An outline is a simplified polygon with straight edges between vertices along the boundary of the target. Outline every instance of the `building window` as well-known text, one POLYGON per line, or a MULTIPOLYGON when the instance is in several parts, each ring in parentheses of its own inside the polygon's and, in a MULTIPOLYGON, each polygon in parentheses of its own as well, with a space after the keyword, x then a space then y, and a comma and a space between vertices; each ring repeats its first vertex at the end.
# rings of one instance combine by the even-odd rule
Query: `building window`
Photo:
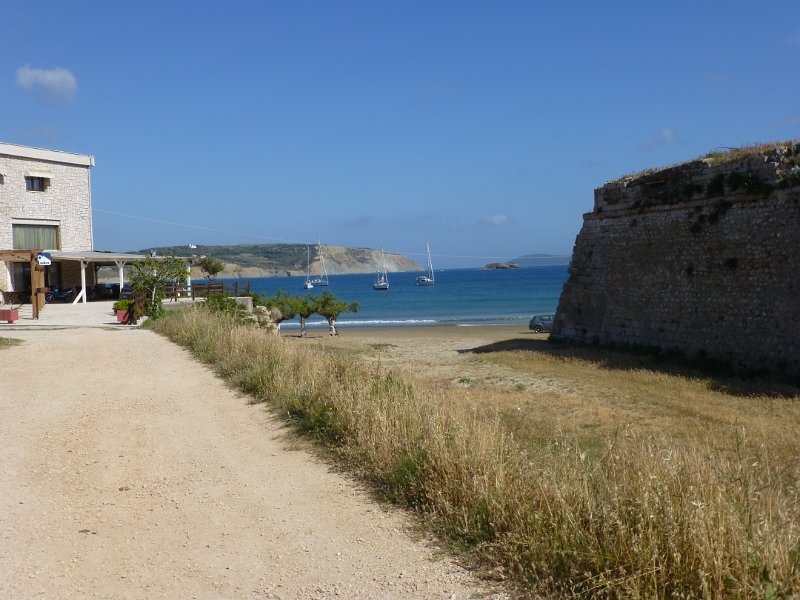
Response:
POLYGON ((50 180, 48 178, 35 176, 25 176, 26 190, 29 191, 41 192, 46 191, 50 184, 50 180))
POLYGON ((59 250, 58 231, 58 226, 42 225, 30 225, 12 224, 13 238, 13 249, 40 250, 59 250))

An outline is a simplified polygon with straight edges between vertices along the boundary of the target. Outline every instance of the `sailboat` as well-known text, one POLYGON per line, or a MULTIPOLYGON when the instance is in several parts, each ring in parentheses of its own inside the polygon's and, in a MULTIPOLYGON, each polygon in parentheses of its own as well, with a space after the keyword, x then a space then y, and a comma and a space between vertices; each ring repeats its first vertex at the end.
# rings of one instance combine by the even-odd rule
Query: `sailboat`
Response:
POLYGON ((304 284, 304 289, 313 289, 314 285, 310 277, 310 246, 307 246, 307 275, 306 280, 304 284))
POLYGON ((431 286, 435 285, 435 278, 432 265, 429 243, 426 242, 427 256, 427 271, 426 275, 421 275, 416 278, 416 286, 431 286))
POLYGON ((321 243, 318 234, 318 254, 320 262, 322 274, 319 276, 311 280, 311 284, 314 286, 327 286, 329 285, 327 269, 326 268, 321 243))
POLYGON ((381 248, 382 260, 382 271, 378 271, 378 278, 373 284, 373 289, 377 291, 388 291, 389 287, 388 276, 386 270, 385 261, 385 257, 383 247, 381 248))

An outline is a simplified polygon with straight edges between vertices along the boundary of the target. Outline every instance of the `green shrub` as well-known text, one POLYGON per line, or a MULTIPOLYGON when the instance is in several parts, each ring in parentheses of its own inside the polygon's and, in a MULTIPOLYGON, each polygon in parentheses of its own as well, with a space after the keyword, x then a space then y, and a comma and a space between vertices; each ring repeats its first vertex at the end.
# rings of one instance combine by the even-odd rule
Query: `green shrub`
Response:
POLYGON ((226 315, 235 321, 236 323, 243 324, 249 321, 247 309, 242 305, 238 303, 232 298, 227 297, 220 295, 208 295, 201 306, 206 310, 213 313, 226 315))
POLYGON ((132 299, 121 299, 114 302, 112 306, 113 312, 122 311, 130 311, 133 306, 134 302, 132 299))

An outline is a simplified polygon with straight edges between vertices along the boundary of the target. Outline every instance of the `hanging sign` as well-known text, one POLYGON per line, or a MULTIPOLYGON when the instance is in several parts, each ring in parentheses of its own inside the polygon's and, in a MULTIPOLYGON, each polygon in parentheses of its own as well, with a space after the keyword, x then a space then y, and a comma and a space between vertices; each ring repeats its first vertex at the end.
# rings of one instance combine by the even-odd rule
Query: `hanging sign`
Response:
POLYGON ((43 252, 36 255, 36 264, 39 266, 50 266, 52 263, 51 254, 43 252))

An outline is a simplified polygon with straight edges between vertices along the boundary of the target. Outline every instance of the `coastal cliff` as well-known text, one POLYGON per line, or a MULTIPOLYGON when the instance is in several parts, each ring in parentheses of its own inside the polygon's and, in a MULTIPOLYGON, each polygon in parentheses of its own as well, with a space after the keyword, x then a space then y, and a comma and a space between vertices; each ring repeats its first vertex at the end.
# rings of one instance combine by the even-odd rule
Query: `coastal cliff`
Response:
MULTIPOLYGON (((147 253, 153 250, 158 254, 168 254, 174 250, 178 256, 211 256, 224 264, 224 269, 217 278, 283 276, 287 274, 297 275, 306 274, 309 247, 311 254, 311 275, 318 275, 322 273, 320 257, 316 245, 309 246, 302 244, 245 244, 243 245, 217 246, 197 245, 193 247, 163 247, 143 249, 137 252, 147 253)), ((382 264, 382 251, 368 248, 353 248, 322 245, 326 270, 330 274, 364 273, 378 271, 382 264)), ((385 253, 386 271, 393 272, 422 271, 423 267, 419 263, 399 254, 385 253)), ((199 270, 193 268, 191 277, 203 277, 199 270)))

